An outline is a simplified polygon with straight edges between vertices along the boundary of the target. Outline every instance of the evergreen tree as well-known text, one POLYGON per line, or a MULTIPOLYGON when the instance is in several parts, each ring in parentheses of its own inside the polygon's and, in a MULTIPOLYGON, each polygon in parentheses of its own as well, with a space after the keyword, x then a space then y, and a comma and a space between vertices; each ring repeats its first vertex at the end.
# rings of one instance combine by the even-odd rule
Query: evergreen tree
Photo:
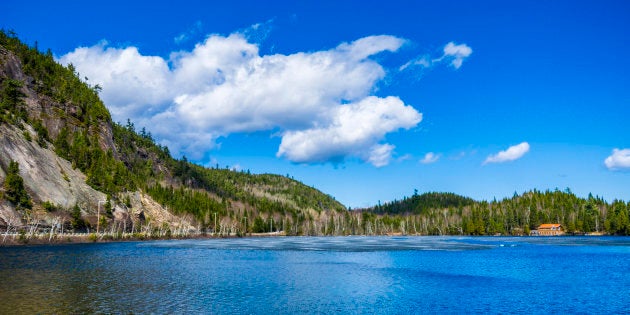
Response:
POLYGON ((4 194, 4 198, 10 202, 14 204, 19 208, 25 208, 30 209, 32 206, 32 202, 24 186, 23 178, 19 174, 19 163, 12 160, 9 165, 6 178, 5 177, 4 187, 5 191, 4 194))
POLYGON ((81 230, 85 228, 86 224, 84 220, 82 219, 81 215, 81 211, 78 205, 75 204, 71 213, 71 224, 73 229, 76 230, 81 230))
POLYGON ((0 115, 4 115, 5 109, 8 113, 9 117, 7 121, 16 125, 21 119, 25 121, 29 118, 25 108, 23 99, 26 95, 22 91, 23 82, 12 79, 4 79, 0 85, 0 115))
POLYGON ((55 152, 60 156, 64 158, 68 158, 70 151, 70 146, 68 142, 69 133, 67 127, 63 127, 55 139, 54 144, 55 148, 55 152))
POLYGON ((257 216, 254 221, 253 228, 253 232, 256 233, 261 233, 266 232, 266 226, 264 221, 262 217, 258 216, 257 216))
POLYGON ((0 96, 2 97, 2 101, 0 104, 1 108, 6 109, 14 108, 19 106, 24 103, 22 99, 26 95, 21 91, 22 86, 22 82, 17 80, 11 79, 7 79, 3 81, 0 96))

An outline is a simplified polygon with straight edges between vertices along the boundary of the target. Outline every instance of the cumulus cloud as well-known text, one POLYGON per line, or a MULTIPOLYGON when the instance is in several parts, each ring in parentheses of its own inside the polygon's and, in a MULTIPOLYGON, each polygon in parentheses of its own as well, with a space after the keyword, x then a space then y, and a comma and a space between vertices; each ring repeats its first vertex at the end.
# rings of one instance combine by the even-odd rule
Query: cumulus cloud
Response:
POLYGON ((610 156, 606 158, 604 162, 606 166, 609 170, 617 170, 630 169, 630 149, 619 149, 615 148, 610 156))
POLYGON ((494 163, 500 163, 517 160, 523 156, 529 151, 530 147, 527 142, 523 142, 519 144, 509 147, 507 150, 498 152, 497 154, 491 155, 487 157, 483 164, 494 163))
POLYGON ((454 42, 450 42, 443 47, 443 53, 440 57, 432 58, 428 55, 420 56, 408 62, 399 68, 400 71, 410 68, 430 68, 442 63, 446 62, 455 69, 459 69, 462 65, 464 60, 470 56, 473 52, 471 48, 465 44, 455 44, 454 42))
POLYGON ((391 159, 392 152, 395 147, 389 144, 379 144, 380 140, 388 133, 403 128, 408 129, 418 124, 423 116, 410 106, 406 105, 397 97, 381 98, 370 96, 356 103, 342 105, 334 109, 330 124, 296 131, 287 131, 283 136, 277 156, 286 156, 290 161, 313 163, 324 162, 331 159, 339 161, 350 155, 356 155, 378 167, 387 165, 391 159))
POLYGON ((130 118, 140 125, 148 126, 152 133, 175 154, 184 153, 192 157, 213 147, 218 138, 233 133, 270 130, 278 131, 282 139, 277 155, 299 163, 317 163, 331 161, 341 161, 348 157, 356 157, 377 166, 386 165, 390 160, 395 146, 383 142, 387 133, 416 126, 421 121, 421 114, 411 106, 405 104, 397 97, 377 97, 372 95, 378 82, 386 76, 383 67, 370 57, 383 52, 396 52, 406 41, 393 36, 369 36, 328 50, 290 54, 261 55, 258 47, 240 32, 228 36, 210 35, 190 51, 173 52, 168 60, 158 56, 143 56, 136 47, 110 48, 106 42, 90 47, 81 47, 59 58, 63 64, 71 63, 92 82, 102 85, 101 97, 111 110, 115 120, 122 121, 130 118))
POLYGON ((429 153, 426 153, 423 159, 419 161, 423 164, 429 164, 437 162, 439 160, 440 156, 439 154, 436 154, 432 152, 427 152, 429 153))

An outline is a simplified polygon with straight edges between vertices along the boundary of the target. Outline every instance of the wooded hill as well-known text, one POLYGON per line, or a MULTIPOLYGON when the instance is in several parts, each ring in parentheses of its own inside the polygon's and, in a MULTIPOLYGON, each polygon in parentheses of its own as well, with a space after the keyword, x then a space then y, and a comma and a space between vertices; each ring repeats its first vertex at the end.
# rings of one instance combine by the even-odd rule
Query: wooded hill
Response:
POLYGON ((598 233, 620 235, 630 235, 630 203, 618 200, 608 203, 603 198, 590 195, 586 199, 578 197, 568 189, 562 191, 556 190, 543 192, 535 190, 501 200, 485 201, 480 202, 450 193, 427 193, 419 195, 416 193, 411 197, 362 210, 367 213, 379 214, 392 226, 411 234, 436 235, 450 234, 455 235, 529 235, 530 230, 536 229, 542 223, 560 223, 568 234, 598 233))
POLYGON ((36 230, 40 228, 85 231, 97 227, 112 234, 133 231, 168 233, 202 231, 226 235, 241 235, 254 232, 281 231, 288 235, 380 235, 396 233, 426 235, 444 234, 467 235, 525 235, 542 223, 562 223, 569 233, 599 232, 630 235, 629 204, 621 201, 609 203, 598 197, 579 198, 569 191, 531 191, 498 201, 480 202, 450 193, 426 193, 364 209, 350 211, 332 197, 288 177, 270 174, 252 174, 248 171, 233 171, 226 168, 206 168, 190 162, 185 158, 174 159, 166 147, 159 145, 144 128, 137 129, 132 122, 115 123, 98 95, 101 87, 88 85, 72 65, 65 67, 56 63, 50 51, 44 53, 21 42, 13 32, 0 31, 0 183, 0 231, 36 230))

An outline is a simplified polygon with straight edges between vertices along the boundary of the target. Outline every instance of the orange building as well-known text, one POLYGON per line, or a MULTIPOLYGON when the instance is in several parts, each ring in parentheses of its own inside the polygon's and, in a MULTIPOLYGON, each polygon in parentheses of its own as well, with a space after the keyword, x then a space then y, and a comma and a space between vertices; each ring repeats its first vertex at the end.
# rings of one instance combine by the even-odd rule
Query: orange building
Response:
POLYGON ((563 235, 564 233, 561 224, 542 224, 537 228, 538 233, 537 234, 541 236, 554 236, 563 235))

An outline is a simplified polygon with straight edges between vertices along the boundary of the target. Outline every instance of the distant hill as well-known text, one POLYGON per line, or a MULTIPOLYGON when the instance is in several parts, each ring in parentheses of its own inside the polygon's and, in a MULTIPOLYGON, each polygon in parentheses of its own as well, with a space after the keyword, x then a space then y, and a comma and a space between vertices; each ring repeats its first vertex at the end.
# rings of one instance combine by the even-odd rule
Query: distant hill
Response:
POLYGON ((598 233, 624 235, 630 235, 630 203, 619 200, 609 203, 600 197, 579 198, 568 189, 562 191, 556 190, 543 192, 535 190, 498 201, 478 201, 451 193, 427 193, 419 195, 415 194, 411 197, 361 210, 366 214, 377 214, 381 216, 381 221, 388 225, 398 226, 398 230, 403 230, 407 233, 427 235, 528 235, 530 231, 545 223, 560 223, 565 231, 570 234, 598 233))
POLYGON ((473 199, 452 193, 428 192, 418 195, 417 193, 408 198, 406 197, 401 200, 386 203, 382 205, 377 205, 370 209, 372 212, 380 214, 421 214, 430 209, 439 209, 452 207, 459 208, 472 205, 476 202, 473 199))

